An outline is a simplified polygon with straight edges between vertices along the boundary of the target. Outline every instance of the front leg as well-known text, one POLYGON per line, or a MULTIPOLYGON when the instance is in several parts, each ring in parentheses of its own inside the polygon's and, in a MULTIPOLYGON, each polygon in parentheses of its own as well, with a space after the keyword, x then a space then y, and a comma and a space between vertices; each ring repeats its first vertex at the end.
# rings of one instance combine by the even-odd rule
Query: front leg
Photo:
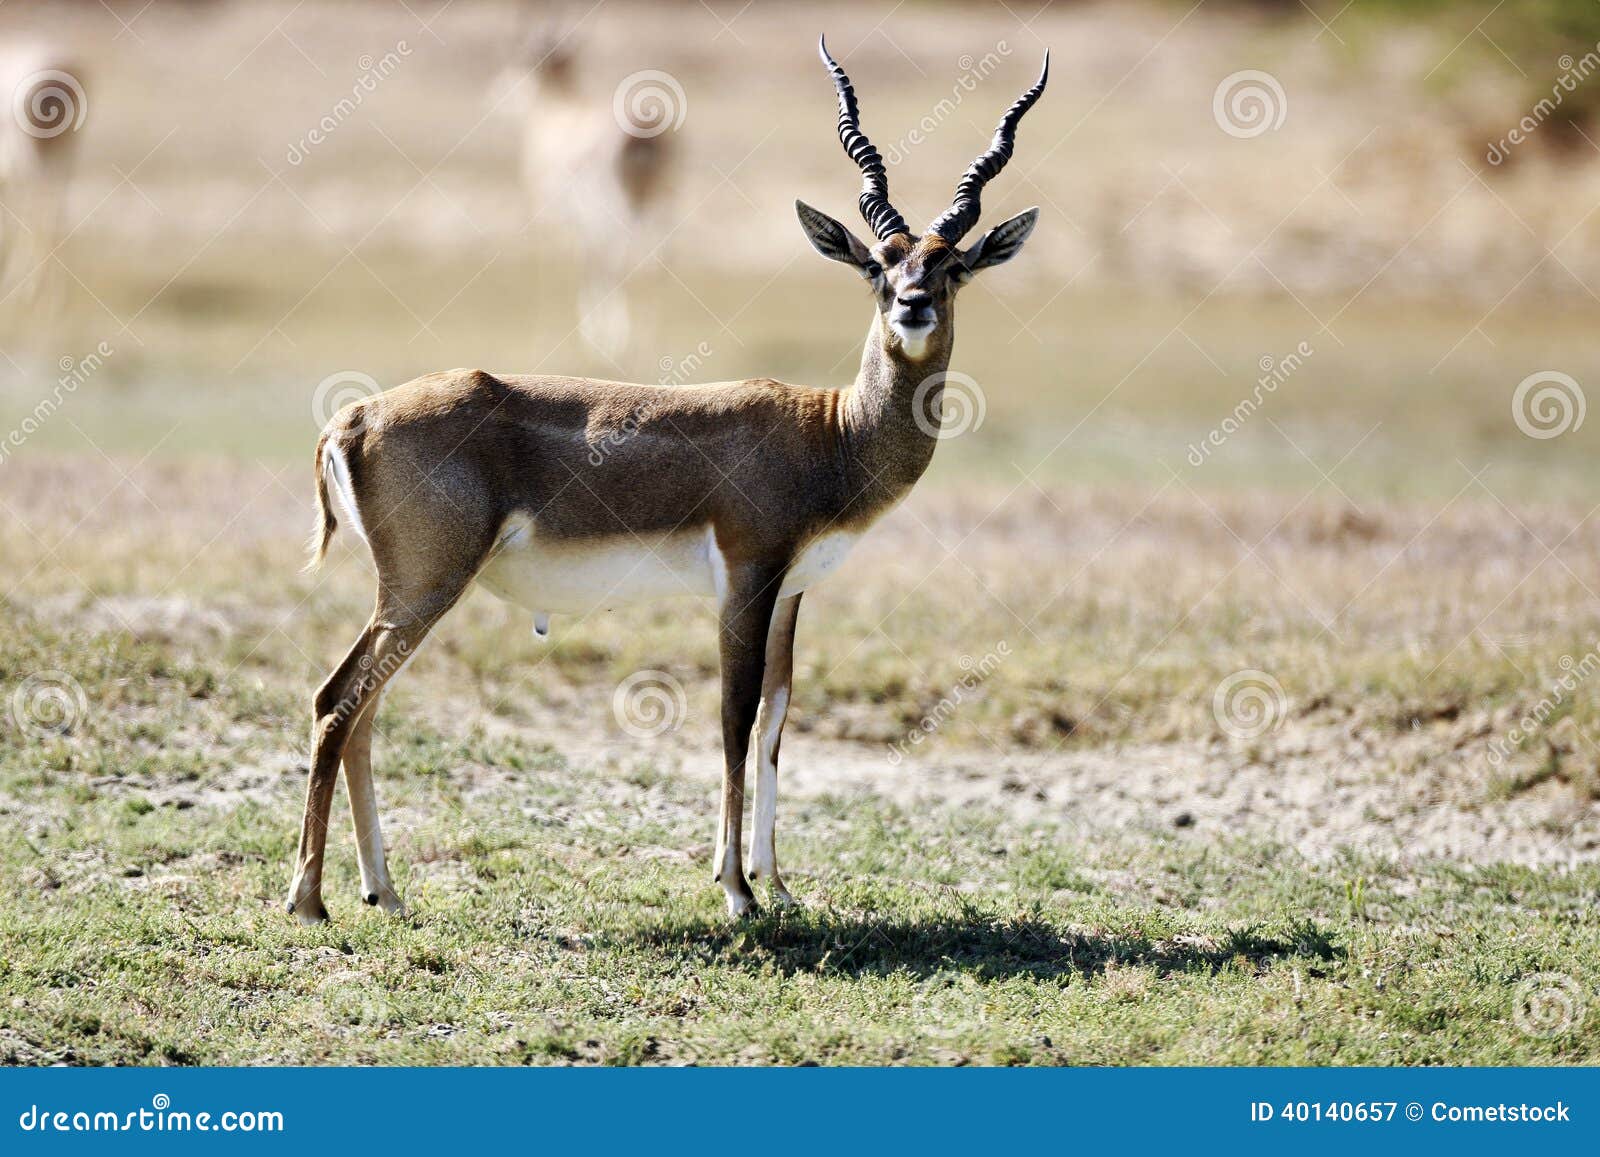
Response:
POLYGON ((722 716, 725 768, 713 877, 724 888, 730 917, 741 917, 753 909, 756 902, 742 869, 741 852, 746 763, 752 730, 761 698, 767 640, 783 572, 770 567, 730 566, 719 620, 722 716))
POLYGON ((801 594, 780 600, 772 617, 767 643, 761 700, 756 719, 757 768, 749 872, 751 880, 766 880, 774 902, 785 905, 793 902, 779 875, 776 861, 775 840, 778 753, 792 691, 793 643, 801 594))

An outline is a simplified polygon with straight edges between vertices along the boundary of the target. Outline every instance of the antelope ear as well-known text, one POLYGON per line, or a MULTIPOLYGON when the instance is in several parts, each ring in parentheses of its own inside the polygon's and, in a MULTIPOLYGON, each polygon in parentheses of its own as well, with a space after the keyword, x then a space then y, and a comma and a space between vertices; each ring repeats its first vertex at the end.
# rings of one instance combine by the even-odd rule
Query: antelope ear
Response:
POLYGON ((797 199, 795 205, 802 229, 812 246, 824 257, 850 265, 865 274, 877 265, 867 246, 838 221, 797 199))
POLYGON ((1034 207, 990 229, 967 251, 958 264, 957 279, 963 283, 979 270, 1007 262, 1017 254, 1037 223, 1040 209, 1034 207))

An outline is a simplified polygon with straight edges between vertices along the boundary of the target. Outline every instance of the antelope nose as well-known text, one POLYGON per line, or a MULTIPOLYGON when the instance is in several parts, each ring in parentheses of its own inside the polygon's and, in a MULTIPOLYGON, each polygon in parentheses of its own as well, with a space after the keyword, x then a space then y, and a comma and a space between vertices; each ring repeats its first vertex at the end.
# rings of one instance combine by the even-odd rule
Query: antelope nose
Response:
POLYGON ((933 322, 933 300, 931 294, 924 292, 915 292, 896 297, 897 319, 912 323, 933 322))

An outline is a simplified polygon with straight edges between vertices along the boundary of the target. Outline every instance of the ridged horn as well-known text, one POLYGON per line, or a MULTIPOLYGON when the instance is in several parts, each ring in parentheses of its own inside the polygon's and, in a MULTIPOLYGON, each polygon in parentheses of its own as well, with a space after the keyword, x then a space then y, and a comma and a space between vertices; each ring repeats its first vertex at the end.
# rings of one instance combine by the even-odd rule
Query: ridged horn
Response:
POLYGON ((980 199, 982 188, 1002 170, 1012 155, 1017 127, 1022 117, 1036 102, 1045 88, 1048 76, 1049 54, 1046 49, 1043 66, 1037 82, 1008 109, 999 122, 989 149, 978 157, 966 170, 958 184, 950 208, 930 225, 929 232, 937 234, 954 245, 978 223, 981 211, 980 199))
POLYGON ((819 37, 819 53, 832 78, 839 100, 838 135, 847 154, 863 173, 863 187, 858 201, 861 214, 879 240, 886 240, 897 234, 910 233, 904 219, 888 200, 888 187, 886 171, 880 154, 860 129, 858 105, 851 82, 842 68, 829 54, 825 45, 825 38, 819 37))

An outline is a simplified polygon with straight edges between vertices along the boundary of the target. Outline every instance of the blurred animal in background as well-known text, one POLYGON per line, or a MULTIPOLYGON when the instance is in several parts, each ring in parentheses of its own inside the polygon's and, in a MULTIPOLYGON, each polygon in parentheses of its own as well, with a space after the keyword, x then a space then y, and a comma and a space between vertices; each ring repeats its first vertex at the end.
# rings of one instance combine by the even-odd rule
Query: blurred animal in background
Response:
POLYGON ((666 201, 675 145, 674 133, 682 124, 687 103, 681 86, 668 74, 655 70, 634 72, 602 95, 584 81, 581 46, 572 32, 558 34, 548 26, 524 36, 516 62, 503 71, 492 97, 497 106, 510 109, 521 121, 521 178, 534 210, 536 226, 549 235, 566 237, 578 274, 579 333, 592 349, 616 363, 642 335, 635 332, 644 319, 630 306, 627 282, 657 247, 660 231, 653 226, 666 201))
POLYGON ((58 46, 36 43, 9 45, 0 50, 0 96, 7 102, 0 119, 0 316, 24 319, 33 327, 48 321, 59 308, 65 287, 51 258, 62 239, 65 210, 81 127, 88 112, 82 70, 70 52, 58 46))

